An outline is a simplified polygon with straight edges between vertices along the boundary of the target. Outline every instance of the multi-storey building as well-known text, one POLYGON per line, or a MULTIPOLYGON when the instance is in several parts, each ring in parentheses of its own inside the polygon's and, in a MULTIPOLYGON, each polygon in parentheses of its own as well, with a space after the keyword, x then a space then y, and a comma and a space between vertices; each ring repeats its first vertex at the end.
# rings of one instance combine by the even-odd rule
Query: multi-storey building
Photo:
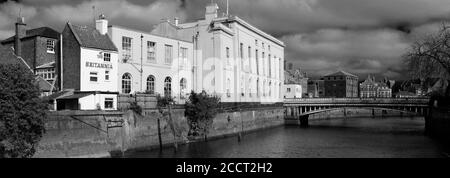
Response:
POLYGON ((112 110, 117 109, 118 81, 118 51, 116 47, 107 35, 107 29, 104 25, 97 29, 89 26, 80 26, 67 23, 62 35, 63 51, 62 60, 58 62, 61 66, 61 76, 62 89, 69 92, 56 98, 57 105, 57 109, 73 109, 86 110, 101 109, 112 110))
POLYGON ((308 83, 308 89, 307 87, 308 93, 308 97, 318 98, 319 97, 321 98, 325 96, 325 93, 324 80, 322 79, 318 80, 309 80, 308 83))
POLYGON ((193 62, 193 85, 192 89, 197 92, 205 91, 209 93, 213 93, 221 97, 221 102, 281 102, 283 98, 283 92, 282 87, 284 79, 283 67, 284 61, 284 43, 270 35, 262 31, 236 16, 228 15, 218 16, 218 8, 217 4, 213 3, 207 6, 204 19, 189 23, 179 23, 176 19, 173 24, 167 21, 156 26, 152 32, 161 36, 176 36, 193 42, 194 51, 193 62))
POLYGON ((20 17, 15 24, 15 35, 0 42, 3 46, 14 49, 15 56, 20 56, 36 75, 37 74, 47 82, 41 81, 39 85, 44 95, 46 95, 58 89, 59 84, 56 79, 57 75, 56 61, 60 58, 60 47, 59 43, 60 37, 60 33, 48 27, 43 27, 26 30, 26 25, 23 17, 20 17))
POLYGON ((302 86, 298 84, 285 84, 284 87, 284 98, 302 98, 303 93, 302 90, 302 86))
MULTIPOLYGON (((377 82, 376 83, 375 78, 373 75, 371 78, 370 74, 365 81, 359 84, 360 86, 360 97, 363 98, 387 98, 392 97, 392 90, 390 86, 386 83, 382 82, 377 82)), ((387 81, 389 80, 384 80, 387 81)))
POLYGON ((358 78, 357 76, 344 71, 338 71, 338 72, 324 76, 325 96, 326 97, 334 97, 338 98, 349 97, 358 97, 358 78))
MULTIPOLYGON (((194 52, 192 40, 185 40, 174 35, 168 36, 164 36, 154 33, 144 32, 114 25, 110 26, 106 25, 108 23, 105 19, 97 20, 97 26, 104 26, 108 26, 108 30, 108 34, 112 41, 119 49, 119 55, 118 72, 119 80, 118 84, 119 92, 125 94, 138 92, 152 94, 169 95, 179 102, 183 102, 192 89, 193 82, 193 73, 192 68, 194 52)), ((169 28, 176 28, 171 23, 169 28)))
POLYGON ((302 86, 302 96, 307 96, 308 94, 308 79, 306 75, 306 72, 302 72, 300 68, 294 69, 292 63, 289 63, 287 68, 285 71, 285 78, 284 83, 287 84, 297 84, 302 86))

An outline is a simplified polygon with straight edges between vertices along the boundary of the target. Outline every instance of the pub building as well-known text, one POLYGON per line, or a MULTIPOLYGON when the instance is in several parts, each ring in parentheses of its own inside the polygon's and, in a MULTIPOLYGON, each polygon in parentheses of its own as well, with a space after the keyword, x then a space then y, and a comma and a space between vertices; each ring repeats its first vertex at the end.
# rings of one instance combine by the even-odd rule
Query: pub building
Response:
POLYGON ((63 46, 62 55, 62 59, 59 63, 61 70, 61 87, 63 92, 60 92, 60 96, 56 97, 56 110, 68 109, 75 110, 117 110, 118 88, 117 80, 118 62, 118 50, 108 36, 106 30, 102 31, 90 26, 80 26, 72 24, 68 21, 62 34, 62 42, 63 46))

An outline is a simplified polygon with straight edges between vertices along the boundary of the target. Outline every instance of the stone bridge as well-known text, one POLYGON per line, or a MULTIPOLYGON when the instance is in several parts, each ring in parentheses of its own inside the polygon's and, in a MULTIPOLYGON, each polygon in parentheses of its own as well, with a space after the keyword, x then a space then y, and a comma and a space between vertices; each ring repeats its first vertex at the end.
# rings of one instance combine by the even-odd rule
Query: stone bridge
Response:
POLYGON ((308 125, 308 121, 309 115, 337 110, 344 110, 344 115, 346 114, 345 110, 348 109, 363 108, 372 110, 372 114, 373 116, 376 110, 381 110, 383 113, 387 111, 399 111, 400 113, 404 113, 417 115, 421 115, 425 116, 428 112, 428 106, 429 98, 289 98, 284 100, 285 116, 285 120, 294 120, 299 121, 301 125, 308 125))

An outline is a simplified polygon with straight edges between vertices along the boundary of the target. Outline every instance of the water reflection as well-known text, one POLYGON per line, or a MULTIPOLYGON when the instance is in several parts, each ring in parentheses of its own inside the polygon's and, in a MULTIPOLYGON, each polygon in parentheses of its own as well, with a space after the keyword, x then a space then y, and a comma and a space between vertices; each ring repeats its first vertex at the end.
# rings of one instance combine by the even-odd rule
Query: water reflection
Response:
POLYGON ((125 153, 125 157, 148 157, 203 158, 234 158, 238 157, 261 158, 281 158, 286 157, 290 158, 319 157, 329 158, 340 157, 427 157, 445 157, 447 150, 434 140, 423 135, 424 127, 424 118, 349 118, 347 119, 335 119, 315 121, 310 121, 310 128, 303 128, 295 126, 284 126, 255 132, 244 135, 241 142, 237 142, 237 137, 231 137, 205 142, 193 143, 179 146, 177 153, 173 148, 168 148, 161 152, 157 150, 141 152, 129 152, 125 153))

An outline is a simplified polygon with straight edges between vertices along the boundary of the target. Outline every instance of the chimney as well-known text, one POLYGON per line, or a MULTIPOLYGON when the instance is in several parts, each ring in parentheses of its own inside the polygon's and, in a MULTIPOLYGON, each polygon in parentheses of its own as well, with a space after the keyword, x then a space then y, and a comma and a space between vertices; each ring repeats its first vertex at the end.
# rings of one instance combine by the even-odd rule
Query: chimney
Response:
POLYGON ((212 3, 207 6, 206 7, 205 20, 210 21, 215 18, 217 18, 218 14, 218 10, 219 8, 217 4, 216 3, 212 3))
POLYGON ((15 22, 15 33, 16 33, 15 37, 15 41, 14 45, 15 53, 17 56, 21 56, 21 41, 20 39, 24 38, 26 35, 26 31, 25 27, 26 25, 24 22, 24 17, 19 17, 17 20, 16 24, 15 22))
POLYGON ((176 18, 175 16, 174 21, 175 26, 178 26, 179 22, 179 18, 177 16, 176 18))
POLYGON ((96 28, 100 33, 101 34, 103 35, 107 34, 108 30, 108 21, 106 19, 105 15, 101 14, 103 15, 100 15, 98 20, 96 20, 96 28))

